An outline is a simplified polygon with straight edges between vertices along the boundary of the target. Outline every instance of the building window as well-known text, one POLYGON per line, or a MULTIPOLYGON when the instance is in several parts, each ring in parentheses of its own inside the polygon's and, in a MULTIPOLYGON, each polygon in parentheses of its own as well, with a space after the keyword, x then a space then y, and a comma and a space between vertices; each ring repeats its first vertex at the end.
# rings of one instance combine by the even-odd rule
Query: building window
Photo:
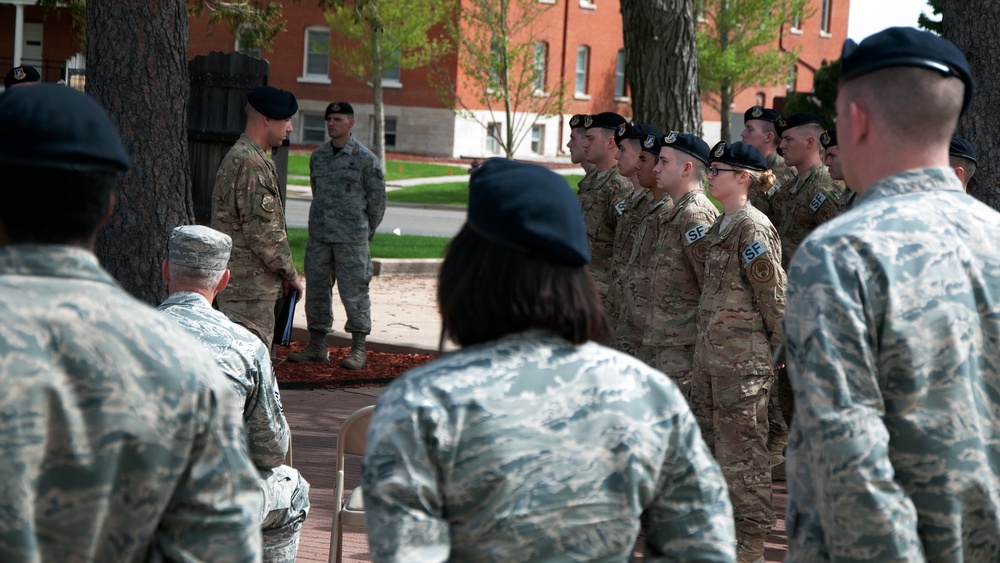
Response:
POLYGON ((821 11, 821 25, 820 30, 821 34, 828 35, 830 34, 831 0, 823 0, 821 11))
POLYGON ((792 17, 790 33, 797 34, 802 34, 801 25, 801 12, 795 12, 792 17))
POLYGON ((581 8, 586 9, 592 10, 596 10, 597 6, 596 5, 596 0, 579 0, 579 4, 581 8))
POLYGON ((322 27, 311 27, 306 29, 305 36, 305 43, 304 78, 316 78, 328 80, 329 66, 330 32, 328 28, 322 27))
POLYGON ((401 87, 400 76, 401 69, 400 66, 400 60, 401 56, 399 51, 397 50, 384 53, 381 61, 383 70, 381 75, 383 86, 394 87, 401 87))
MULTIPOLYGON (((384 145, 386 149, 392 148, 396 148, 397 128, 397 117, 390 117, 386 116, 384 119, 384 129, 383 133, 384 145)), ((374 115, 372 120, 373 142, 374 140, 374 115)))
POLYGON ((531 130, 531 151, 535 154, 542 155, 544 148, 543 144, 544 134, 544 125, 534 125, 531 130))
POLYGON ((758 92, 755 96, 755 106, 759 106, 764 107, 765 105, 766 97, 764 93, 760 92, 758 92))
POLYGON ((534 66, 534 89, 537 94, 545 91, 546 79, 546 71, 548 47, 548 43, 542 41, 535 43, 534 66))
POLYGON ((323 144, 326 140, 326 122, 323 115, 319 114, 312 114, 304 113, 302 117, 301 135, 303 144, 323 144))
POLYGON ((621 98, 626 96, 626 81, 625 70, 626 58, 625 49, 620 49, 617 54, 617 58, 615 76, 615 97, 621 98))
POLYGON ((235 46, 235 51, 256 58, 260 58, 259 38, 257 33, 251 26, 241 26, 238 31, 235 46))
POLYGON ((588 92, 588 87, 587 83, 590 47, 586 46, 578 46, 576 65, 575 90, 575 94, 586 96, 588 92))
POLYGON ((500 154, 501 150, 501 132, 499 123, 494 122, 487 125, 487 151, 492 154, 500 154))
POLYGON ((797 75, 797 68, 793 65, 790 69, 788 79, 787 89, 790 93, 796 91, 797 75))
POLYGON ((499 90, 501 85, 501 72, 503 69, 503 56, 501 44, 499 38, 494 38, 490 44, 490 50, 488 74, 488 90, 493 91, 499 90))

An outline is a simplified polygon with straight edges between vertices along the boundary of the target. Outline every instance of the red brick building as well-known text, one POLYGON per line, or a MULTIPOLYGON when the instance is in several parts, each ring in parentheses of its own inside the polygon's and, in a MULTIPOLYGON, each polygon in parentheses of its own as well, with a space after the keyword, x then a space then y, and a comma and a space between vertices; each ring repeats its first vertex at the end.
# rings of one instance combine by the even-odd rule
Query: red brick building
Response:
MULTIPOLYGON (((539 64, 544 64, 546 91, 563 81, 570 99, 565 115, 539 119, 516 154, 521 157, 549 158, 564 155, 570 115, 613 110, 631 116, 629 93, 624 77, 625 61, 619 0, 537 0, 551 6, 540 18, 535 41, 539 64)), ((367 145, 372 141, 373 92, 369 85, 343 73, 322 46, 333 39, 322 11, 308 0, 284 4, 285 30, 261 56, 270 61, 270 84, 296 93, 301 109, 294 119, 293 144, 314 145, 325 141, 323 111, 329 101, 349 100, 356 109, 356 136, 367 145)), ((445 108, 426 68, 388 72, 384 85, 387 148, 391 151, 444 156, 483 156, 500 153, 482 126, 445 108)), ((732 109, 734 134, 739 134, 743 110, 757 102, 772 106, 792 89, 809 92, 813 75, 823 60, 836 60, 846 35, 850 0, 810 0, 812 17, 782 31, 778 47, 800 53, 788 84, 748 89, 736 96, 732 109)), ((70 59, 82 50, 75 39, 68 16, 57 9, 45 19, 33 0, 0 0, 0 67, 12 67, 17 57, 41 70, 45 81, 65 80, 70 59)), ((240 42, 223 26, 209 26, 205 18, 192 18, 189 51, 191 57, 209 52, 241 50, 240 42)), ((706 141, 718 140, 718 116, 709 106, 704 107, 706 141)), ((439 62, 457 82, 459 95, 466 94, 455 57, 439 62)))

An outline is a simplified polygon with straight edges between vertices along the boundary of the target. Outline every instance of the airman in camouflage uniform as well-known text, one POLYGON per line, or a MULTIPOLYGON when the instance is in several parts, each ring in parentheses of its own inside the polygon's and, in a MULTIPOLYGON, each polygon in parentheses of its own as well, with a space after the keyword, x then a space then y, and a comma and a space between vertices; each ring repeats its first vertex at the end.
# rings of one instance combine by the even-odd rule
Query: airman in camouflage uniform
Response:
POLYGON ((584 159, 584 153, 582 144, 586 133, 584 122, 586 115, 582 114, 575 114, 569 119, 570 134, 570 138, 566 145, 569 150, 571 163, 579 164, 585 173, 584 176, 578 184, 579 191, 584 191, 590 187, 597 173, 594 165, 584 159))
POLYGON ((845 43, 837 103, 841 153, 847 183, 861 187, 858 206, 808 236, 791 263, 786 323, 789 367, 796 403, 788 460, 788 558, 790 562, 861 561, 1000 562, 1000 443, 998 427, 1000 367, 1000 214, 964 193, 948 160, 949 137, 972 94, 972 77, 963 52, 941 37, 911 28, 889 28, 857 44, 845 43))
POLYGON ((596 172, 591 184, 580 186, 579 197, 592 253, 591 269, 602 300, 606 305, 611 275, 611 266, 616 229, 620 214, 615 207, 633 191, 631 182, 619 173, 614 158, 617 148, 614 144, 614 131, 626 120, 618 114, 607 112, 599 114, 584 116, 586 134, 583 141, 584 159, 594 164, 596 172))
POLYGON ((666 213, 660 215, 654 254, 656 258, 649 279, 651 290, 643 340, 643 346, 655 350, 654 367, 671 377, 678 385, 685 397, 689 396, 690 378, 697 327, 696 318, 704 276, 704 263, 707 253, 706 235, 719 215, 717 208, 706 197, 701 186, 709 160, 709 147, 702 139, 694 135, 671 132, 664 137, 656 170, 657 183, 671 198, 674 206, 666 213))
POLYGON ((978 163, 976 157, 976 152, 973 146, 967 141, 957 136, 953 135, 949 145, 949 162, 962 184, 963 189, 967 191, 969 182, 970 182, 977 168, 978 163))
MULTIPOLYGON (((836 130, 834 129, 828 129, 821 135, 820 140, 825 152, 824 162, 832 179, 838 182, 843 182, 844 178, 840 156, 836 130)), ((858 193, 848 187, 846 187, 838 203, 839 213, 843 213, 852 208, 856 200, 858 193)))
POLYGON ((650 192, 643 204, 634 208, 628 219, 633 235, 624 238, 624 244, 619 252, 622 260, 614 265, 620 279, 619 286, 620 302, 612 305, 612 309, 618 311, 613 323, 616 348, 631 354, 650 365, 654 363, 656 347, 642 345, 649 299, 651 292, 650 282, 652 271, 656 263, 655 255, 659 217, 670 210, 673 204, 668 194, 657 185, 655 169, 664 133, 654 126, 637 127, 634 133, 640 135, 639 142, 641 147, 639 167, 636 172, 641 186, 650 192))
POLYGON ((777 150, 781 139, 774 126, 775 119, 783 116, 778 111, 760 106, 755 106, 745 111, 744 117, 745 127, 741 134, 742 141, 755 147, 765 156, 768 169, 774 173, 777 180, 775 184, 768 192, 752 191, 749 195, 750 202, 761 211, 776 225, 780 212, 781 197, 772 197, 781 190, 783 185, 787 189, 792 183, 796 176, 795 168, 788 166, 777 150))
POLYGON ((371 420, 361 474, 372 561, 627 561, 641 531, 648 557, 654 560, 732 562, 734 557, 733 521, 724 483, 684 399, 669 378, 630 357, 593 342, 608 332, 603 310, 593 298, 586 231, 574 197, 562 178, 543 167, 493 158, 471 177, 468 222, 450 247, 441 269, 439 292, 444 334, 464 348, 402 376, 383 392, 371 420))
POLYGON ((211 227, 230 236, 234 243, 229 267, 231 275, 229 286, 218 297, 219 308, 233 321, 247 328, 270 347, 273 339, 275 301, 291 289, 296 289, 300 299, 303 291, 297 277, 288 243, 283 207, 274 164, 263 149, 280 145, 292 130, 290 118, 297 110, 297 103, 291 93, 264 86, 252 90, 248 95, 246 130, 221 162, 213 190, 211 227))
POLYGON ((702 296, 699 305, 691 389, 691 407, 702 427, 703 435, 726 476, 733 504, 738 542, 737 555, 739 562, 763 562, 764 537, 775 523, 772 505, 770 459, 768 448, 768 401, 774 378, 772 356, 782 339, 781 321, 784 311, 785 275, 781 265, 781 249, 777 233, 766 217, 746 200, 750 190, 768 187, 774 180, 760 151, 748 144, 719 142, 711 152, 710 189, 723 204, 725 213, 708 232, 702 296))
POLYGON ((327 130, 331 140, 317 148, 310 157, 310 178, 313 197, 309 214, 309 234, 305 259, 306 281, 309 290, 306 297, 306 313, 310 335, 309 346, 300 353, 288 355, 290 361, 329 361, 325 339, 333 326, 332 289, 336 283, 347 317, 345 331, 352 334, 352 347, 349 355, 340 365, 348 369, 361 370, 366 364, 366 337, 371 331, 369 286, 373 273, 369 245, 384 215, 386 204, 386 188, 382 165, 374 154, 358 142, 351 132, 354 124, 354 109, 347 102, 331 102, 326 109, 327 130))
POLYGON ((4 387, 0 402, 0 561, 197 561, 252 562, 261 560, 261 542, 257 519, 262 505, 235 396, 212 358, 197 341, 167 319, 125 293, 100 265, 92 252, 100 223, 111 213, 115 178, 130 163, 116 131, 101 108, 88 96, 65 86, 43 84, 0 93, 0 123, 23 134, 0 136, 0 163, 4 167, 5 205, 0 211, 0 374, 4 387))
POLYGON ((203 344, 210 351, 236 393, 237 404, 241 406, 251 458, 259 473, 264 502, 261 520, 265 563, 294 563, 301 529, 309 508, 308 484, 295 469, 283 464, 288 450, 290 433, 282 410, 280 397, 268 350, 257 337, 210 306, 219 287, 228 281, 227 265, 232 242, 228 236, 203 226, 180 226, 172 231, 169 242, 169 256, 163 268, 164 279, 169 285, 170 296, 158 308, 203 344))

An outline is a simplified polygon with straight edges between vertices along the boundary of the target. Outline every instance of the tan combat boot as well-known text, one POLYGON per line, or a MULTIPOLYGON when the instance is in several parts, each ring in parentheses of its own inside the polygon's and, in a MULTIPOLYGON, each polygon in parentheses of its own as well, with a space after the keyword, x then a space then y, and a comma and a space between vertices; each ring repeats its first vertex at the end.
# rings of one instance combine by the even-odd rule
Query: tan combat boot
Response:
POLYGON ((352 370, 360 370, 364 368, 366 364, 366 346, 365 344, 366 334, 356 332, 351 334, 353 337, 351 350, 347 358, 340 363, 341 367, 352 370))
POLYGON ((287 358, 289 362, 329 362, 329 356, 325 338, 326 336, 325 332, 319 331, 310 331, 310 339, 308 345, 300 352, 289 354, 287 358))
POLYGON ((738 533, 737 552, 737 563, 765 563, 764 552, 765 537, 764 534, 742 534, 738 533))

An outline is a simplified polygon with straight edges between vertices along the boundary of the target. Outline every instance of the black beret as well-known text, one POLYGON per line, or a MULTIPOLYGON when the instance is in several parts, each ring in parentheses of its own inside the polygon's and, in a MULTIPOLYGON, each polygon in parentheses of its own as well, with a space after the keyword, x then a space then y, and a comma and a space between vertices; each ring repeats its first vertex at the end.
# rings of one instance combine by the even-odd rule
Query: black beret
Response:
POLYGON ((633 125, 631 138, 640 140, 640 150, 648 152, 658 155, 662 144, 663 132, 656 126, 648 124, 633 125))
POLYGON ((817 124, 821 129, 826 129, 826 125, 821 117, 815 114, 806 112, 800 112, 786 117, 780 116, 775 119, 775 129, 779 136, 783 134, 784 131, 807 124, 817 124))
POLYGON ((353 107, 348 102, 331 102, 326 108, 324 117, 327 118, 333 114, 339 114, 354 115, 353 107))
POLYGON ((820 137, 820 141, 823 147, 826 148, 838 146, 838 143, 836 129, 827 129, 820 137))
POLYGON ((584 122, 588 116, 587 114, 575 114, 570 118, 569 123, 571 129, 578 128, 584 128, 584 122))
POLYGON ((34 67, 26 65, 12 67, 5 76, 4 87, 9 89, 12 85, 36 82, 40 81, 40 74, 34 67))
POLYGON ((744 122, 755 120, 760 120, 774 123, 778 117, 782 117, 782 114, 774 109, 764 108, 758 105, 746 110, 744 114, 744 122))
POLYGON ((933 33, 909 27, 891 27, 868 37, 859 44, 849 39, 843 44, 840 68, 840 79, 841 83, 875 71, 891 67, 905 66, 918 67, 939 72, 944 76, 953 76, 959 78, 965 85, 965 89, 962 113, 967 109, 974 91, 974 80, 965 56, 953 43, 933 33))
POLYGON ((295 97, 292 93, 269 86, 260 86, 250 91, 247 96, 247 100, 253 108, 266 117, 277 120, 289 118, 297 112, 298 105, 295 97))
POLYGON ((473 172, 470 179, 467 224, 470 229, 491 242, 521 253, 542 255, 553 261, 582 266, 590 261, 589 245, 579 201, 563 177, 542 166, 516 162, 501 158, 491 158, 473 172))
POLYGON ((694 157, 706 165, 709 165, 709 155, 710 149, 706 142, 701 138, 692 134, 680 133, 676 131, 672 131, 662 138, 662 146, 672 148, 688 154, 694 157))
POLYGON ((128 170, 130 161, 117 131, 103 108, 88 95, 66 86, 43 83, 29 88, 13 88, 0 94, 0 120, 8 134, 0 135, 0 164, 6 164, 70 170, 105 168, 128 170))
POLYGON ((712 149, 710 159, 713 162, 720 162, 746 169, 758 171, 763 171, 767 170, 766 159, 757 148, 749 144, 739 141, 727 144, 725 141, 721 141, 712 149))
POLYGON ((976 158, 976 152, 973 146, 967 141, 957 136, 953 136, 950 142, 949 149, 949 155, 964 158, 969 160, 978 165, 976 158))
POLYGON ((620 147, 622 140, 626 139, 631 138, 633 127, 631 123, 625 122, 618 126, 618 127, 615 131, 614 138, 615 144, 620 147))
POLYGON ((626 122, 625 118, 618 114, 613 112, 603 112, 598 114, 584 116, 584 127, 588 129, 597 128, 616 130, 622 123, 626 122))

